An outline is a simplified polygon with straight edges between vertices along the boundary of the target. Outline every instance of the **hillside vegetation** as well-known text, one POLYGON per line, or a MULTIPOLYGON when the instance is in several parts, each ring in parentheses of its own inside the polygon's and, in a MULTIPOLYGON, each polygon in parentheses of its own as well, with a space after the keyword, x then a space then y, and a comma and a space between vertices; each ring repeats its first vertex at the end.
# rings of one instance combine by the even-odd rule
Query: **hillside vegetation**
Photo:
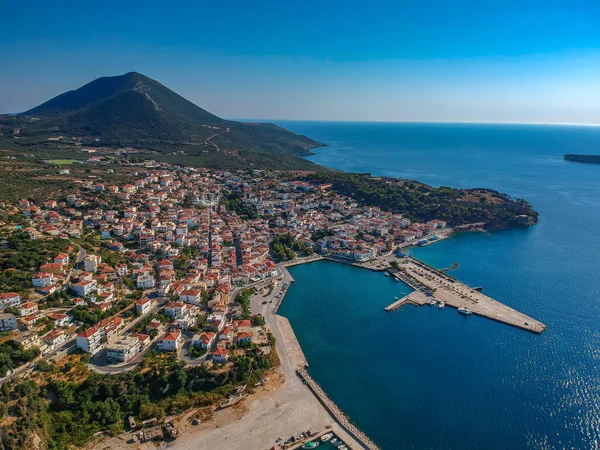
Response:
POLYGON ((309 149, 322 145, 308 137, 297 135, 273 124, 259 123, 242 123, 223 119, 197 106, 158 82, 138 73, 132 72, 119 76, 99 78, 78 89, 63 93, 34 108, 15 117, 9 116, 0 116, 0 125, 4 128, 3 136, 23 140, 52 137, 75 137, 87 146, 107 146, 143 148, 166 152, 171 151, 173 146, 203 145, 209 150, 276 153, 284 155, 308 155, 309 149), (215 142, 209 139, 215 135, 215 142))
POLYGON ((360 203, 366 205, 378 206, 385 210, 403 214, 413 220, 424 222, 435 219, 444 220, 451 226, 479 223, 485 223, 487 228, 496 228, 536 224, 538 215, 527 202, 521 199, 514 199, 505 194, 489 189, 455 189, 448 187, 435 188, 415 181, 375 178, 367 174, 336 172, 331 171, 308 175, 307 180, 312 181, 332 183, 334 189, 341 194, 350 196, 360 203))

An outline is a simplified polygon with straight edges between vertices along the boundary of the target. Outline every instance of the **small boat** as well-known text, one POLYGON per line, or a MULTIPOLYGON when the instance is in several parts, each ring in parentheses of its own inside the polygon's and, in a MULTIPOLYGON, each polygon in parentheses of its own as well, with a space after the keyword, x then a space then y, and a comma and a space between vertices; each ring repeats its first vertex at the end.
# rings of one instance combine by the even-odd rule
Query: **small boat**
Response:
POLYGON ((336 448, 339 448, 342 444, 343 446, 343 441, 339 440, 338 440, 336 444, 334 444, 336 448))
POLYGON ((433 306, 437 304, 437 302, 436 301, 432 299, 433 300, 429 300, 427 303, 431 306, 433 306))
POLYGON ((385 272, 385 276, 389 277, 391 275, 387 272, 385 272))
POLYGON ((338 441, 338 440, 337 438, 333 438, 331 441, 331 444, 335 446, 335 445, 338 441))
POLYGON ((459 309, 458 307, 458 312, 464 315, 470 316, 472 313, 469 309, 464 307, 460 307, 459 309))
POLYGON ((349 448, 344 444, 341 445, 337 448, 340 450, 346 450, 349 448))
POLYGON ((300 448, 305 449, 313 449, 319 446, 320 444, 321 443, 314 441, 312 441, 305 444, 300 448))
POLYGON ((322 442, 328 442, 333 437, 333 433, 328 433, 326 434, 325 434, 320 438, 322 442))
POLYGON ((444 308, 446 303, 442 301, 442 302, 439 303, 438 308, 440 309, 444 308))

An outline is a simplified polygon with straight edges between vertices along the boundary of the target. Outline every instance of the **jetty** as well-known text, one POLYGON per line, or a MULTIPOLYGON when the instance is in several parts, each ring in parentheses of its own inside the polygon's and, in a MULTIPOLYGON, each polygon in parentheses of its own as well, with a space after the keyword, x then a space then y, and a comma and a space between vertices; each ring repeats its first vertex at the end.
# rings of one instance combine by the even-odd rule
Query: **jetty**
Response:
POLYGON ((356 441, 366 449, 371 450, 379 450, 378 446, 353 424, 351 423, 349 419, 341 410, 327 395, 317 382, 312 379, 312 378, 305 369, 300 369, 296 372, 298 376, 315 395, 325 408, 344 430, 350 434, 356 441))
POLYGON ((415 306, 421 306, 427 303, 432 298, 420 291, 415 291, 401 298, 390 305, 384 308, 386 312, 387 311, 393 311, 397 309, 406 304, 411 304, 415 306))
POLYGON ((546 330, 546 325, 484 294, 475 288, 470 287, 441 271, 413 258, 407 258, 399 266, 399 270, 389 269, 390 273, 397 279, 402 281, 416 291, 396 301, 384 309, 388 311, 393 311, 406 304, 421 306, 433 299, 439 302, 444 302, 448 306, 456 308, 466 308, 476 315, 538 334, 546 330))

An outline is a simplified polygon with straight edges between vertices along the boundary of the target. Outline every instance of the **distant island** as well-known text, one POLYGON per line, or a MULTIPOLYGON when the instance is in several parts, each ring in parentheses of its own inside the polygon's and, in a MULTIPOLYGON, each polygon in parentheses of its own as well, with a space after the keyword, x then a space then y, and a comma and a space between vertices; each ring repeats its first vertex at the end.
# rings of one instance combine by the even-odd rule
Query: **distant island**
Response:
POLYGON ((575 154, 564 154, 564 160, 569 161, 584 163, 593 164, 600 164, 600 155, 595 155, 575 154))

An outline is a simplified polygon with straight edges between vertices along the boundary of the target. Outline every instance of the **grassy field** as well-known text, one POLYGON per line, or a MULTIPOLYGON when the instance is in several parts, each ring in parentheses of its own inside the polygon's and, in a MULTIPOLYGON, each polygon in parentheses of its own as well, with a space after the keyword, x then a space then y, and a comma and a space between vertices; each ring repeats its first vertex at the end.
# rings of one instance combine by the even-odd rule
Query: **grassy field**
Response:
POLYGON ((72 159, 54 159, 52 160, 48 160, 47 162, 58 165, 69 165, 82 163, 80 161, 72 159))

